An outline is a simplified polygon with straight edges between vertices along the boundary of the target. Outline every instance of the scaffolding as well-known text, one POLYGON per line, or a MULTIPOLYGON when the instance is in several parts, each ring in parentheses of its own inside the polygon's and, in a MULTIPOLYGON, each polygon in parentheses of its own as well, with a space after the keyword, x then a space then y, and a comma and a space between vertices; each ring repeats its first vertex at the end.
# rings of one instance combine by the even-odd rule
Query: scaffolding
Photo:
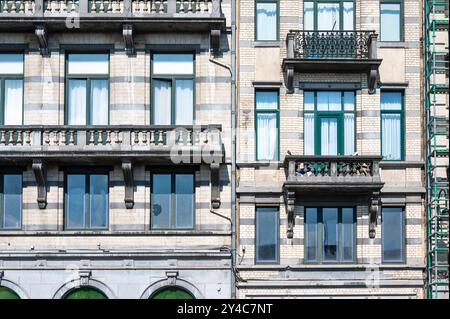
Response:
POLYGON ((448 40, 449 22, 449 4, 447 0, 424 0, 424 73, 426 156, 426 199, 427 221, 427 295, 429 299, 449 298, 449 190, 449 119, 448 115, 449 107, 449 68, 448 64, 449 58, 448 50, 449 44, 448 40))

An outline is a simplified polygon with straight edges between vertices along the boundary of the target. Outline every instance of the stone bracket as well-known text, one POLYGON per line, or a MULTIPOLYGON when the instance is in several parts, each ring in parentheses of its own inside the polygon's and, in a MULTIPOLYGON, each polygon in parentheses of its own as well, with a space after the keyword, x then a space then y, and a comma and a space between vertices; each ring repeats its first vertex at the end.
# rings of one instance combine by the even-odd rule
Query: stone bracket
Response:
POLYGON ((168 279, 168 284, 174 286, 176 285, 176 281, 178 276, 178 271, 166 271, 167 281, 168 279))
POLYGON ((135 53, 135 49, 133 35, 133 31, 134 29, 132 24, 124 24, 123 27, 123 36, 125 48, 128 55, 134 55, 135 53))
POLYGON ((42 56, 48 56, 49 54, 48 41, 48 33, 46 28, 45 25, 37 25, 35 30, 35 34, 37 37, 39 43, 40 51, 42 56))
POLYGON ((213 162, 210 167, 211 169, 211 204, 213 209, 216 209, 220 208, 221 203, 220 196, 220 165, 219 163, 213 162))
POLYGON ((221 30, 219 29, 212 29, 210 35, 210 44, 213 51, 218 51, 220 48, 220 42, 221 30))
POLYGON ((93 273, 89 270, 79 270, 80 285, 83 286, 85 286, 89 285, 89 280, 92 274, 93 273))
POLYGON ((371 68, 371 69, 368 74, 368 88, 369 94, 375 94, 376 92, 377 85, 378 81, 378 68, 371 68))
POLYGON ((37 185, 38 194, 37 195, 37 199, 38 205, 40 209, 45 209, 47 204, 47 196, 46 173, 46 167, 42 160, 33 160, 32 167, 32 169, 34 173, 37 185))
POLYGON ((134 193, 133 172, 133 166, 131 160, 123 160, 122 163, 122 171, 124 176, 125 192, 125 197, 124 199, 126 208, 129 209, 133 208, 134 204, 134 193))
POLYGON ((286 75, 286 83, 287 93, 293 93, 294 91, 293 83, 294 81, 294 68, 292 67, 286 67, 286 71, 285 69, 286 75))
POLYGON ((286 191, 285 196, 286 203, 287 219, 287 238, 292 239, 293 237, 293 229, 295 225, 295 216, 294 211, 295 213, 295 192, 286 191))
POLYGON ((374 192, 371 197, 370 199, 369 214, 369 236, 372 240, 373 239, 375 238, 377 222, 381 202, 380 197, 380 192, 374 192))

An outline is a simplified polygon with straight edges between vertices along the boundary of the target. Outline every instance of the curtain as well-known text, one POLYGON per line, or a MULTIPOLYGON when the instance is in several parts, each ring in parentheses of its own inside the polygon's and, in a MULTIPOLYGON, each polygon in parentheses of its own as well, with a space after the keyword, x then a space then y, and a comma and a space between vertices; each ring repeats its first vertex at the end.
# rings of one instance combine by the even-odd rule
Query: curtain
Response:
POLYGON ((175 125, 193 125, 193 80, 176 80, 176 95, 175 118, 175 125))
POLYGON ((404 243, 403 234, 403 209, 400 207, 383 207, 382 210, 382 251, 383 261, 392 262, 398 262, 403 260, 403 247, 404 243))
POLYGON ((3 211, 4 215, 2 227, 12 229, 19 229, 21 226, 22 197, 22 175, 18 174, 5 174, 3 182, 4 183, 3 194, 3 211))
POLYGON ((385 159, 390 160, 401 160, 401 114, 382 114, 382 154, 385 159))
POLYGON ((277 38, 277 4, 275 3, 257 3, 257 40, 276 40, 277 38))
POLYGON ((86 180, 85 175, 67 175, 67 184, 66 207, 66 224, 67 228, 84 228, 86 224, 85 221, 85 202, 86 180))
POLYGON ((342 96, 341 92, 335 92, 329 91, 331 92, 322 91, 324 92, 317 92, 317 110, 320 111, 340 111, 341 109, 341 96, 342 96))
POLYGON ((171 216, 172 212, 171 201, 171 174, 153 174, 152 179, 152 195, 151 199, 152 222, 152 228, 169 228, 171 225, 171 216))
POLYGON ((306 208, 305 217, 305 247, 306 251, 305 254, 306 260, 311 261, 316 261, 318 256, 317 257, 318 245, 318 217, 317 208, 306 208))
POLYGON ((194 174, 175 174, 175 213, 175 228, 193 228, 194 224, 194 220, 195 202, 194 196, 195 192, 194 187, 194 174))
POLYGON ((322 31, 340 30, 339 9, 339 3, 317 3, 318 19, 318 26, 317 30, 322 31))
POLYGON ((91 80, 91 90, 90 113, 90 120, 92 125, 108 125, 108 80, 91 80))
POLYGON ((69 80, 68 109, 69 107, 68 114, 68 125, 86 125, 86 80, 69 80))
POLYGON ((343 30, 349 31, 353 31, 354 29, 354 9, 353 2, 344 2, 343 5, 343 30))
POLYGON ((277 147, 278 136, 277 125, 277 117, 276 113, 257 113, 257 141, 258 145, 257 156, 258 160, 275 160, 277 157, 278 148, 277 147))
POLYGON ((323 260, 332 261, 337 260, 338 248, 338 208, 323 208, 322 215, 323 213, 323 260))
POLYGON ((354 237, 355 239, 354 230, 354 213, 353 208, 342 208, 342 219, 341 230, 342 250, 341 255, 342 253, 341 260, 344 261, 350 261, 354 260, 354 237))
POLYGON ((307 155, 314 155, 315 152, 314 147, 314 136, 315 132, 314 127, 314 114, 310 113, 305 113, 304 116, 304 145, 305 143, 304 150, 304 154, 307 155))
POLYGON ((304 14, 303 29, 309 31, 314 30, 314 2, 304 2, 304 14))
POLYGON ((400 41, 400 9, 401 7, 399 3, 397 4, 382 3, 380 7, 381 21, 381 27, 380 25, 381 33, 381 38, 380 36, 381 41, 400 41))
POLYGON ((5 98, 4 121, 4 125, 22 125, 23 111, 23 80, 5 80, 5 98))
POLYGON ((321 118, 321 155, 337 155, 337 118, 321 118))
POLYGON ((354 154, 355 150, 355 131, 354 114, 352 113, 345 113, 344 116, 344 155, 350 155, 354 154))
POLYGON ((107 227, 108 223, 108 208, 109 204, 108 195, 108 176, 105 174, 93 174, 89 176, 90 180, 90 228, 103 228, 107 227))
POLYGON ((154 119, 153 123, 159 125, 171 125, 171 81, 154 80, 154 105, 153 103, 154 111, 154 119))
POLYGON ((278 233, 277 229, 278 225, 278 212, 277 208, 268 208, 259 207, 257 210, 257 254, 257 261, 264 262, 276 261, 278 256, 277 249, 278 243, 278 239, 277 237, 278 233))

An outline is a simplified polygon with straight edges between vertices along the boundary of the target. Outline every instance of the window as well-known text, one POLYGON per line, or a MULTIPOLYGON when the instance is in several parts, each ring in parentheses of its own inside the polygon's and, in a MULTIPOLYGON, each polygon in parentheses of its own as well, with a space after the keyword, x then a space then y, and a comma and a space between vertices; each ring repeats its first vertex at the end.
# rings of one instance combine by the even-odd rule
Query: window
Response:
POLYGON ((176 286, 172 286, 168 287, 164 287, 156 291, 150 298, 153 299, 194 299, 193 295, 190 292, 183 288, 176 286))
POLYGON ((381 217, 382 223, 382 262, 404 262, 404 209, 401 207, 382 207, 382 213, 381 217))
POLYGON ((66 229, 106 229, 108 225, 109 197, 109 179, 107 173, 68 173, 66 175, 65 198, 65 218, 66 229))
POLYGON ((152 175, 151 196, 152 218, 151 223, 153 229, 192 229, 194 226, 195 200, 195 181, 193 173, 156 173, 152 175))
POLYGON ((321 91, 315 92, 309 91, 305 91, 304 96, 304 151, 305 155, 352 155, 355 151, 355 93, 352 91, 321 91))
POLYGON ((356 222, 354 208, 333 208, 326 207, 322 208, 305 208, 305 261, 315 263, 325 263, 329 262, 340 263, 351 263, 356 260, 355 243, 355 228, 356 222))
POLYGON ((314 1, 308 1, 304 2, 304 30, 309 31, 315 30, 320 31, 336 31, 340 30, 345 31, 354 31, 354 1, 348 1, 337 0, 333 1, 327 0, 316 0, 314 1))
POLYGON ((109 54, 67 54, 66 95, 66 124, 71 125, 107 125, 109 122, 109 54))
POLYGON ((10 54, 0 53, 0 125, 23 125, 23 62, 24 58, 23 54, 10 54))
POLYGON ((256 19, 256 41, 278 41, 278 0, 256 0, 256 11, 255 15, 256 19))
POLYGON ((96 288, 90 286, 86 286, 84 287, 76 288, 72 289, 63 296, 63 299, 107 299, 107 296, 102 292, 96 288))
POLYGON ((278 262, 279 236, 279 225, 278 208, 274 207, 256 207, 256 262, 263 263, 273 263, 278 262))
POLYGON ((380 39, 382 41, 401 41, 402 37, 402 28, 401 24, 402 18, 402 1, 388 0, 380 0, 380 28, 381 32, 380 39))
POLYGON ((20 229, 22 222, 22 174, 0 174, 0 228, 5 230, 10 229, 20 229))
POLYGON ((382 138, 381 142, 382 150, 382 155, 384 160, 403 160, 403 92, 381 92, 381 132, 382 138))
POLYGON ((152 61, 152 124, 161 125, 192 125, 194 118, 194 94, 195 90, 194 75, 194 54, 152 54, 152 61))
POLYGON ((278 130, 279 124, 279 95, 278 91, 256 91, 255 98, 256 135, 256 160, 278 160, 279 156, 278 143, 279 145, 279 134, 278 130))

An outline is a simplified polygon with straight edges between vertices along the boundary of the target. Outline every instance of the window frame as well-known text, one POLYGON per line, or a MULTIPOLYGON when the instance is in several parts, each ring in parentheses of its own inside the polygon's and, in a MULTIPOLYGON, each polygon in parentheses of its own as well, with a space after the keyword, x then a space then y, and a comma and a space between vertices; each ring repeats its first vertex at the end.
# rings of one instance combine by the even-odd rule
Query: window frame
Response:
POLYGON ((0 232, 5 231, 13 231, 22 230, 23 226, 23 190, 24 186, 23 171, 21 170, 16 170, 12 169, 14 170, 8 170, 7 172, 1 171, 0 172, 0 232), (4 176, 7 175, 21 175, 21 186, 20 213, 20 217, 19 222, 20 226, 16 228, 14 227, 4 227, 4 221, 5 213, 3 209, 4 205, 4 176))
POLYGON ((24 97, 25 93, 24 86, 24 80, 25 58, 25 52, 14 51, 10 52, 9 51, 5 52, 0 52, 0 56, 3 54, 18 54, 22 55, 22 73, 12 74, 0 74, 0 125, 4 125, 5 115, 5 80, 22 80, 22 99, 21 103, 22 111, 22 121, 21 126, 24 122, 24 97))
POLYGON ((404 161, 405 157, 405 98, 405 92, 398 90, 381 90, 380 93, 380 154, 382 157, 382 161, 387 162, 395 162, 404 161), (400 114, 400 159, 384 159, 383 152, 383 114, 400 114), (381 107, 382 103, 381 99, 383 93, 400 93, 401 97, 401 110, 383 110, 381 107))
MULTIPOLYGON (((81 126, 91 126, 91 120, 92 120, 90 115, 92 107, 91 102, 91 80, 108 80, 108 121, 107 125, 110 125, 110 117, 111 107, 110 103, 111 99, 111 89, 110 72, 111 74, 110 60, 111 60, 109 51, 100 51, 96 52, 86 51, 67 51, 65 54, 65 79, 64 86, 65 84, 64 93, 64 121, 65 125, 68 125, 69 119, 69 80, 86 80, 86 124, 81 126), (69 54, 89 54, 93 55, 100 54, 106 54, 108 57, 108 74, 69 74, 68 70, 69 64, 69 54)), ((78 124, 70 124, 73 126, 78 126, 78 124)))
POLYGON ((407 246, 406 241, 407 238, 406 233, 406 207, 404 206, 392 206, 386 205, 388 206, 382 206, 381 209, 381 263, 386 264, 405 264, 406 262, 407 251, 406 250, 407 246), (383 212, 383 208, 400 208, 401 210, 401 217, 402 223, 401 227, 402 231, 402 235, 401 242, 402 240, 401 249, 402 249, 401 254, 401 260, 393 261, 394 260, 389 261, 385 260, 384 257, 384 233, 383 212))
POLYGON ((404 1, 402 0, 380 0, 379 3, 379 24, 380 36, 379 41, 382 42, 403 42, 404 40, 404 1), (399 35, 399 40, 397 41, 383 41, 381 35, 381 29, 382 19, 381 8, 382 4, 400 4, 399 35))
POLYGON ((254 255, 254 263, 263 265, 278 264, 280 263, 280 210, 279 206, 255 206, 255 225, 254 248, 255 246, 254 255), (271 261, 258 261, 258 245, 259 233, 258 222, 259 218, 258 209, 260 208, 273 208, 276 212, 276 218, 277 222, 275 226, 276 232, 276 243, 275 245, 276 249, 275 260, 271 261))
POLYGON ((307 264, 357 264, 357 207, 353 206, 347 206, 331 207, 324 206, 320 207, 308 206, 304 206, 304 246, 304 263, 307 264), (337 233, 338 243, 338 247, 337 260, 329 261, 323 261, 323 208, 338 208, 338 229, 337 233), (348 260, 342 261, 342 213, 343 209, 353 209, 353 250, 354 252, 352 261, 348 260), (307 254, 306 217, 306 213, 308 208, 317 209, 317 239, 316 256, 316 260, 307 260, 307 254))
MULTIPOLYGON (((150 54, 150 102, 151 107, 150 118, 150 125, 161 125, 155 123, 155 113, 156 107, 154 99, 155 96, 154 91, 154 80, 166 81, 171 83, 171 120, 169 125, 176 126, 175 120, 176 120, 176 88, 175 84, 177 80, 192 80, 193 84, 193 98, 192 105, 193 111, 192 118, 193 122, 192 125, 194 125, 196 118, 196 52, 191 50, 192 51, 152 51, 150 54), (187 54, 192 55, 193 59, 193 73, 189 75, 187 74, 154 74, 154 57, 155 53, 156 55, 161 54, 161 55, 168 54, 187 54)), ((184 124, 179 124, 182 126, 184 124)))
POLYGON ((257 42, 267 43, 280 41, 280 0, 255 0, 254 3, 254 41, 257 42), (275 3, 276 5, 276 38, 271 40, 258 40, 258 29, 257 25, 258 25, 257 4, 259 3, 275 3))
POLYGON ((279 88, 270 88, 258 89, 260 88, 254 90, 254 110, 255 116, 254 114, 255 136, 255 157, 256 161, 260 161, 264 162, 271 161, 280 161, 280 93, 279 88), (265 114, 276 113, 277 129, 277 147, 276 158, 271 160, 261 159, 258 158, 258 114, 265 114), (277 94, 277 110, 271 109, 257 109, 257 100, 256 98, 257 92, 272 92, 277 94))
MULTIPOLYGON (((303 30, 306 31, 311 31, 326 32, 325 30, 319 31, 318 28, 318 13, 317 4, 320 3, 339 3, 339 20, 340 24, 339 26, 339 30, 333 30, 336 31, 356 31, 356 7, 355 0, 307 0, 303 1, 303 30), (353 29, 355 30, 344 30, 343 27, 344 23, 343 14, 343 3, 345 2, 352 2, 353 4, 353 29), (305 9, 304 3, 306 2, 313 2, 313 9, 314 29, 312 30, 308 30, 304 29, 305 9)), ((327 30, 330 31, 332 30, 327 30)))
POLYGON ((105 169, 72 169, 64 172, 64 230, 69 231, 100 231, 109 230, 110 224, 110 177, 109 170, 105 169), (68 207, 67 205, 68 187, 67 183, 68 181, 67 175, 85 175, 85 203, 86 211, 84 212, 85 224, 84 228, 74 227, 69 228, 67 223, 68 219, 68 207), (106 216, 106 227, 90 227, 90 219, 91 214, 90 205, 90 175, 107 175, 107 190, 108 202, 106 216), (86 223, 89 223, 89 227, 86 227, 86 223))

